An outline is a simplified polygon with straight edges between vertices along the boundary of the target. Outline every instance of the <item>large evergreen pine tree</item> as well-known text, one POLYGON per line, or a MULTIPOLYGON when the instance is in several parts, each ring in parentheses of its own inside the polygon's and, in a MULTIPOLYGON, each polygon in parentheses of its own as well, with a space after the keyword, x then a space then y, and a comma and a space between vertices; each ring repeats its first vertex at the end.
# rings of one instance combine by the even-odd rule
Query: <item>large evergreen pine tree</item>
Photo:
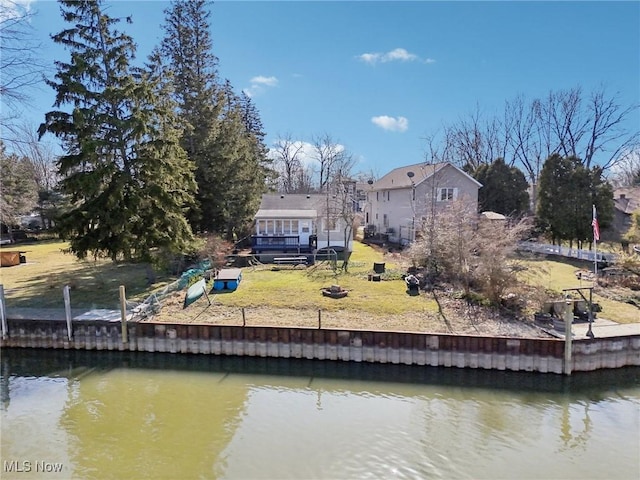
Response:
POLYGON ((489 164, 481 164, 472 175, 483 185, 478 193, 478 202, 482 211, 492 211, 506 215, 520 215, 526 212, 529 206, 528 184, 524 175, 517 167, 507 165, 501 157, 489 164))
POLYGON ((221 91, 218 85, 217 76, 218 59, 212 52, 212 43, 209 31, 209 12, 205 10, 206 2, 202 0, 175 0, 169 9, 165 10, 164 36, 160 49, 165 64, 170 71, 178 114, 183 126, 181 144, 187 153, 189 159, 195 167, 195 176, 198 187, 195 204, 189 214, 189 220, 193 229, 197 231, 220 231, 223 226, 220 222, 220 215, 215 212, 217 204, 224 189, 225 176, 223 166, 212 156, 212 144, 219 134, 220 129, 221 91))
POLYGON ((99 0, 60 0, 62 17, 71 26, 52 37, 55 42, 65 46, 70 52, 70 62, 56 62, 58 72, 48 84, 56 90, 55 108, 70 105, 71 114, 61 109, 48 112, 39 131, 40 135, 50 132, 61 138, 66 151, 58 163, 63 191, 70 196, 71 206, 57 222, 62 237, 70 239, 71 250, 79 257, 106 255, 113 259, 148 260, 154 246, 176 251, 184 249, 192 238, 191 230, 184 218, 183 209, 191 199, 195 187, 192 170, 179 143, 173 106, 154 75, 130 66, 136 50, 132 39, 114 28, 119 21, 106 15, 99 0))
POLYGON ((553 154, 545 161, 540 175, 539 184, 537 213, 537 222, 551 237, 554 242, 563 240, 583 242, 592 240, 592 205, 596 205, 600 227, 604 229, 611 223, 613 212, 613 192, 611 186, 602 179, 602 171, 598 166, 588 170, 577 157, 562 157, 558 154, 553 154))
POLYGON ((178 114, 184 126, 182 145, 195 166, 198 188, 195 207, 188 218, 196 231, 216 232, 232 239, 244 234, 256 211, 270 171, 262 124, 257 111, 247 94, 237 97, 228 81, 220 82, 217 73, 218 58, 211 52, 213 47, 208 24, 210 14, 205 8, 207 4, 204 0, 175 0, 165 14, 165 35, 160 48, 164 62, 171 71, 178 110, 178 114))
POLYGON ((238 97, 233 91, 230 82, 226 81, 222 89, 224 101, 222 112, 220 132, 212 146, 211 152, 216 160, 216 164, 222 167, 224 172, 224 195, 207 206, 212 210, 212 215, 218 215, 220 225, 227 239, 233 240, 248 233, 245 229, 251 222, 259 206, 261 195, 266 189, 265 179, 269 172, 266 147, 262 140, 264 134, 261 129, 261 122, 248 96, 238 97))

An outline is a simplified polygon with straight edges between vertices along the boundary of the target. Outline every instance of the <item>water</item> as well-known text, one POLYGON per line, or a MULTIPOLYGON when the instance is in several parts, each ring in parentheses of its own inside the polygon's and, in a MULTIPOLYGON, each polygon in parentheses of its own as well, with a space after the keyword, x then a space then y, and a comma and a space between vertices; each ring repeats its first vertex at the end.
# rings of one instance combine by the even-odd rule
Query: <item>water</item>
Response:
POLYGON ((2 353, 1 384, 1 478, 226 479, 404 478, 419 479, 636 479, 640 477, 640 368, 598 372, 571 377, 419 367, 225 357, 104 352, 77 352, 5 349, 2 353))

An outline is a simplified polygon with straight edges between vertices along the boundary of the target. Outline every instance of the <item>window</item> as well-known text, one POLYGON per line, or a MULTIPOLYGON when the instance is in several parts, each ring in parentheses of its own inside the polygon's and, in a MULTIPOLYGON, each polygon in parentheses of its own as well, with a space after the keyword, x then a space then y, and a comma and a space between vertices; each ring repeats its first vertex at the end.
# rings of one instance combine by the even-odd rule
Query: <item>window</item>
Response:
POLYGON ((272 220, 267 220, 266 223, 266 233, 271 235, 274 234, 274 221, 272 220))
POLYGON ((387 191, 387 200, 390 201, 390 191, 391 190, 387 191))
POLYGON ((337 225, 336 218, 334 217, 325 218, 327 217, 323 218, 323 230, 326 231, 328 230, 333 231, 337 231, 337 225))
POLYGON ((451 201, 456 199, 457 197, 457 188, 440 188, 439 190, 438 188, 437 200, 438 202, 451 201))
POLYGON ((376 191, 376 201, 379 201, 379 191, 376 191))
POLYGON ((383 226, 386 228, 390 227, 389 226, 389 222, 387 214, 383 214, 383 226))

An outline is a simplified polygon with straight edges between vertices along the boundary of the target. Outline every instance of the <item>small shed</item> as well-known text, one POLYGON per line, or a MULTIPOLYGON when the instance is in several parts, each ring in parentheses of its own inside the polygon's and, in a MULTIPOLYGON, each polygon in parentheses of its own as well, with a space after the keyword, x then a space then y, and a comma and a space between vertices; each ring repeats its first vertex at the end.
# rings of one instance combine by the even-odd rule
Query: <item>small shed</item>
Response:
POLYGON ((17 265, 21 263, 26 263, 26 258, 23 254, 26 252, 14 251, 0 251, 0 267, 8 267, 17 265))

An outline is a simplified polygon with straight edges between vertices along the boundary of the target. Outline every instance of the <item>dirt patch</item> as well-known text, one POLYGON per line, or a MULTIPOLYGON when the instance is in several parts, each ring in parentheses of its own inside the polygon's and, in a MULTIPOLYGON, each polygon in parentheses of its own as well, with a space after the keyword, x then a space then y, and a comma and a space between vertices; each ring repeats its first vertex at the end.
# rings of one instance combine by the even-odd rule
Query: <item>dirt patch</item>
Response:
MULTIPOLYGON (((164 300, 161 312, 146 320, 156 322, 198 324, 263 326, 279 326, 315 328, 369 330, 419 332, 531 338, 545 338, 550 336, 536 326, 532 319, 519 318, 503 314, 495 310, 470 305, 465 301, 447 297, 439 298, 443 313, 408 313, 381 316, 365 312, 350 310, 320 311, 312 309, 260 307, 249 307, 245 308, 231 307, 215 303, 208 305, 207 299, 203 297, 186 309, 182 308, 184 292, 179 292, 164 300)), ((420 293, 425 296, 429 293, 420 293)))

